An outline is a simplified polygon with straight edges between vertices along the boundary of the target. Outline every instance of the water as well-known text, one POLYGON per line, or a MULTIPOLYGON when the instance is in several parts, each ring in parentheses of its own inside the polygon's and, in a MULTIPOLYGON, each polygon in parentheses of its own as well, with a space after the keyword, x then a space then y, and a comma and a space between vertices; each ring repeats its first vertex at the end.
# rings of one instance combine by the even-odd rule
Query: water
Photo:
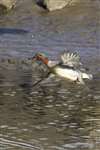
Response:
POLYGON ((12 58, 20 60, 33 56, 37 52, 45 52, 51 58, 58 59, 60 54, 65 48, 72 52, 77 51, 79 52, 83 62, 86 67, 90 68, 90 72, 94 75, 93 81, 86 81, 86 85, 78 85, 57 77, 46 78, 45 74, 36 66, 30 64, 26 65, 18 63, 16 64, 0 64, 0 150, 66 150, 100 150, 100 41, 100 5, 99 1, 86 2, 79 4, 76 6, 66 8, 60 11, 51 12, 51 13, 46 12, 34 5, 30 5, 31 1, 25 1, 24 7, 21 0, 20 8, 18 5, 15 10, 10 12, 6 15, 0 17, 0 59, 12 58))

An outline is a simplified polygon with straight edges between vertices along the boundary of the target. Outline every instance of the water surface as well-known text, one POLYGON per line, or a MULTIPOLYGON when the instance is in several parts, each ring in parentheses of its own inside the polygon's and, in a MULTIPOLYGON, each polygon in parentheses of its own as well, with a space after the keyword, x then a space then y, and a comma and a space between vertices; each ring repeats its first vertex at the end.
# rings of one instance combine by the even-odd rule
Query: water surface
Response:
POLYGON ((1 63, 0 66, 0 150, 66 150, 100 150, 100 41, 100 5, 99 1, 91 1, 85 2, 72 7, 67 7, 60 11, 46 12, 34 5, 30 5, 30 2, 25 1, 24 7, 21 0, 21 5, 16 7, 16 9, 3 16, 0 16, 0 59, 13 58, 19 61, 17 64, 11 64, 1 63), (56 77, 47 78, 44 71, 37 68, 40 66, 37 66, 29 64, 27 65, 19 63, 20 60, 33 56, 37 52, 45 52, 51 59, 58 59, 60 53, 64 52, 64 48, 72 52, 76 51, 79 52, 83 62, 86 67, 89 68, 94 77, 93 81, 86 81, 86 85, 82 86, 56 77))

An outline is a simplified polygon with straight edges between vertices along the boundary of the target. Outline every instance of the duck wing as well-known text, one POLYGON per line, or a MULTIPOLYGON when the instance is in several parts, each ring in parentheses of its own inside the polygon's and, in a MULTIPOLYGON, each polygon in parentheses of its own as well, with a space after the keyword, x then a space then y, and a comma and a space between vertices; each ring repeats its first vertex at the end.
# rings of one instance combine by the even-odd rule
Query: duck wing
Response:
POLYGON ((48 63, 48 67, 50 67, 50 68, 54 67, 59 64, 59 61, 49 61, 48 63))
POLYGON ((81 65, 82 65, 80 61, 80 57, 77 53, 73 53, 65 52, 61 55, 61 63, 64 65, 66 65, 70 67, 77 67, 81 65))

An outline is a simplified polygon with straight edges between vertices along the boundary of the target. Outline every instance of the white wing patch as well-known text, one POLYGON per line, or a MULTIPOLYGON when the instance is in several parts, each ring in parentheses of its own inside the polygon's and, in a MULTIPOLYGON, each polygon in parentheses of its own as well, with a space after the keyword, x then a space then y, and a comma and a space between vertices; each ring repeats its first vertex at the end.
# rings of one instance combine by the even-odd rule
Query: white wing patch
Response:
POLYGON ((71 69, 65 69, 57 67, 55 70, 57 75, 58 75, 65 78, 69 79, 73 81, 76 81, 79 75, 79 73, 78 72, 71 69))
POLYGON ((64 52, 61 56, 61 62, 65 65, 67 65, 73 67, 81 65, 80 58, 78 54, 76 53, 68 53, 64 52))
POLYGON ((49 68, 54 67, 58 64, 60 63, 57 61, 49 61, 48 63, 48 67, 51 67, 49 68))

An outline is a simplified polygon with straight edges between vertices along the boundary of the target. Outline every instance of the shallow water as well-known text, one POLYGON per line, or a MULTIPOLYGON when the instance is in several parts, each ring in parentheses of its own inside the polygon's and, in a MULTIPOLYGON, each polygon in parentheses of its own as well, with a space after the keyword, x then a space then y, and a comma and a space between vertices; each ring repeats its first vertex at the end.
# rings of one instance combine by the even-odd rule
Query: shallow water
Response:
POLYGON ((0 150, 65 150, 100 150, 100 41, 100 5, 99 1, 85 2, 72 7, 65 8, 62 10, 49 13, 42 10, 35 5, 30 5, 30 3, 26 1, 24 7, 22 4, 14 10, 5 15, 0 17, 0 59, 13 58, 18 60, 18 63, 14 64, 0 64, 0 150), (51 58, 58 59, 60 54, 65 48, 72 52, 77 51, 79 52, 85 66, 90 69, 90 71, 94 76, 93 81, 86 81, 86 85, 78 85, 57 77, 46 77, 45 73, 36 66, 36 64, 27 64, 29 65, 20 64, 19 60, 29 58, 39 51, 44 52, 51 58))

